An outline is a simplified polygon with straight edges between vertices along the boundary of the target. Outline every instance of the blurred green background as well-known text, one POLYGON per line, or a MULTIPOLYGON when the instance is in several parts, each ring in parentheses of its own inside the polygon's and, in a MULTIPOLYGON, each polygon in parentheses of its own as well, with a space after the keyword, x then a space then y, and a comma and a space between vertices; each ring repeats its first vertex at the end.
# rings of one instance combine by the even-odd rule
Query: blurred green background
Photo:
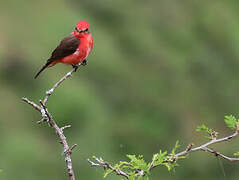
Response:
MULTIPOLYGON (((37 125, 36 121, 41 118, 38 112, 20 100, 24 95, 37 103, 57 80, 72 68, 60 64, 43 72, 37 81, 33 79, 34 75, 44 63, 61 39, 73 30, 76 22, 80 20, 88 20, 91 25, 91 31, 94 37, 94 49, 88 60, 88 66, 82 68, 55 91, 48 101, 48 108, 60 126, 71 124, 72 128, 64 131, 70 144, 76 143, 79 145, 72 154, 74 168, 77 179, 103 179, 103 170, 98 168, 91 168, 86 160, 93 155, 100 156, 112 163, 122 160, 126 160, 125 154, 141 154, 148 160, 152 159, 152 154, 161 150, 170 150, 178 139, 181 143, 181 151, 191 142, 199 144, 204 142, 203 136, 195 132, 196 125, 205 123, 219 131, 221 136, 232 133, 225 126, 223 120, 224 115, 232 114, 238 117, 239 97, 239 53, 238 49, 239 39, 239 2, 234 0, 229 1, 213 0, 206 1, 192 0, 158 0, 150 1, 134 0, 130 1, 94 0, 83 1, 71 0, 43 0, 39 1, 31 0, 0 0, 0 167, 3 171, 0 175, 0 179, 7 180, 17 179, 22 180, 63 180, 68 179, 61 147, 57 140, 54 132, 47 124, 37 125)), ((238 179, 238 164, 234 164, 221 160, 226 174, 224 178, 218 159, 211 155, 199 152, 193 154, 187 159, 180 162, 180 167, 176 167, 176 172, 168 173, 166 168, 155 168, 151 174, 151 179, 179 180, 192 179, 196 180, 209 179, 222 179, 233 180, 238 179)), ((239 149, 239 143, 235 140, 230 143, 220 144, 216 146, 218 150, 230 156, 239 149)), ((113 175, 106 178, 112 180, 120 179, 113 175)))

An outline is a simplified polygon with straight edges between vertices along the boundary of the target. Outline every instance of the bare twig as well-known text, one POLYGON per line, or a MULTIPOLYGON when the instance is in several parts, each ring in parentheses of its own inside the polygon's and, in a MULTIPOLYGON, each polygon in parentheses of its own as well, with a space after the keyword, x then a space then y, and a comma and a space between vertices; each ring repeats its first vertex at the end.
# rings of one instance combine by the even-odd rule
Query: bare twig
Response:
POLYGON ((72 152, 72 150, 78 145, 76 144, 72 145, 72 147, 70 148, 70 152, 72 152))
MULTIPOLYGON (((174 161, 172 162, 172 160, 167 158, 162 162, 165 163, 173 163, 174 162, 181 157, 194 152, 201 151, 208 152, 215 155, 215 156, 220 157, 231 162, 234 162, 239 161, 239 158, 234 158, 226 156, 223 154, 213 150, 214 149, 209 148, 210 145, 214 144, 228 141, 238 136, 239 132, 238 130, 231 135, 221 138, 218 139, 214 138, 207 142, 197 147, 193 148, 193 144, 189 144, 185 150, 174 155, 173 158, 174 161)), ((104 169, 110 169, 114 171, 117 175, 123 176, 128 179, 129 178, 129 174, 121 170, 117 169, 116 170, 113 166, 106 162, 101 158, 93 157, 93 159, 97 162, 94 162, 89 159, 88 158, 88 162, 92 165, 90 166, 104 167, 104 169)), ((136 172, 138 176, 143 176, 147 173, 145 171, 141 169, 138 169, 134 171, 136 172)), ((149 165, 148 171, 150 171, 154 168, 159 166, 162 164, 157 165, 153 165, 153 162, 150 167, 149 165)))
POLYGON ((69 72, 58 81, 50 90, 46 91, 46 95, 43 101, 43 104, 46 104, 47 101, 50 96, 54 91, 63 81, 72 76, 72 73, 76 70, 74 69, 73 69, 69 72))
POLYGON ((37 124, 43 123, 44 122, 48 120, 46 117, 42 117, 42 119, 38 121, 37 120, 37 124))
POLYGON ((213 150, 214 149, 211 149, 207 147, 206 147, 201 150, 214 154, 215 156, 219 156, 226 160, 231 161, 229 162, 234 162, 239 161, 239 158, 234 158, 223 155, 223 154, 213 150))
POLYGON ((65 126, 60 128, 62 131, 67 128, 70 128, 71 126, 72 125, 67 125, 65 126))
POLYGON ((32 106, 37 110, 40 112, 41 111, 41 107, 39 106, 35 103, 29 100, 25 97, 23 97, 22 100, 32 106))
POLYGON ((107 162, 106 162, 101 158, 94 157, 94 158, 97 163, 94 162, 89 159, 88 158, 88 162, 92 165, 90 166, 100 166, 106 169, 110 169, 116 173, 117 175, 122 176, 128 179, 129 178, 129 174, 128 174, 125 172, 116 168, 115 168, 107 162))
POLYGON ((68 125, 61 128, 58 126, 52 116, 47 109, 46 104, 50 96, 54 91, 63 81, 72 76, 72 74, 74 71, 74 69, 73 69, 69 72, 58 81, 50 90, 46 92, 46 95, 43 101, 40 100, 41 107, 34 102, 27 99, 26 97, 22 98, 22 100, 30 105, 34 108, 41 113, 42 119, 36 122, 39 124, 45 122, 46 120, 53 129, 54 129, 60 140, 60 142, 63 146, 63 155, 65 156, 65 160, 67 165, 67 169, 69 177, 70 180, 75 180, 75 177, 72 164, 71 156, 72 150, 78 145, 76 144, 75 144, 70 148, 66 140, 66 138, 64 134, 63 135, 63 130, 72 126, 70 125, 68 125))

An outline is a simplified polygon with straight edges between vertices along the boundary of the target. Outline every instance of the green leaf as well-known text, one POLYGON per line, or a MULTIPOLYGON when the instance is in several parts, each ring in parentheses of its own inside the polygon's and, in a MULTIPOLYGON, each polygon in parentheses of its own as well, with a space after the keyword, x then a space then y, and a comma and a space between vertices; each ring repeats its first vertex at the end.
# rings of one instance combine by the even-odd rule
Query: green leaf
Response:
POLYGON ((131 172, 129 173, 130 177, 129 175, 129 180, 135 180, 136 176, 136 173, 135 172, 131 172))
POLYGON ((232 155, 236 156, 239 156, 239 152, 237 152, 232 155))
POLYGON ((213 139, 217 137, 218 133, 212 129, 207 127, 205 124, 201 124, 203 125, 197 127, 196 131, 201 132, 203 132, 209 135, 210 136, 206 136, 206 138, 213 139))
POLYGON ((163 163, 163 162, 166 158, 167 157, 166 154, 167 156, 167 151, 163 152, 162 153, 161 149, 159 153, 153 155, 152 161, 148 166, 148 168, 153 165, 153 166, 157 166, 163 163))
POLYGON ((233 130, 237 128, 238 122, 238 121, 234 116, 230 115, 231 116, 225 116, 225 120, 224 120, 226 124, 229 128, 233 129, 233 130))
POLYGON ((168 171, 175 170, 175 167, 178 166, 180 166, 175 162, 173 163, 164 163, 164 164, 168 169, 168 171))
POLYGON ((105 178, 112 172, 114 171, 110 169, 107 169, 104 174, 104 178, 105 178))
POLYGON ((175 155, 175 151, 180 147, 179 142, 178 140, 177 140, 173 149, 172 150, 171 154, 174 155, 175 155))
POLYGON ((180 156, 176 158, 178 159, 184 159, 188 157, 190 155, 188 154, 184 156, 180 156))
POLYGON ((127 157, 131 160, 130 163, 135 169, 141 169, 145 171, 147 171, 147 165, 145 161, 144 160, 142 155, 139 155, 137 158, 136 155, 127 155, 127 157))
POLYGON ((129 162, 124 161, 120 161, 119 165, 117 166, 121 169, 129 168, 128 169, 130 168, 131 169, 133 169, 133 168, 129 162))
POLYGON ((200 132, 204 132, 210 134, 214 131, 213 130, 209 128, 204 124, 202 124, 202 125, 197 127, 196 131, 200 132))

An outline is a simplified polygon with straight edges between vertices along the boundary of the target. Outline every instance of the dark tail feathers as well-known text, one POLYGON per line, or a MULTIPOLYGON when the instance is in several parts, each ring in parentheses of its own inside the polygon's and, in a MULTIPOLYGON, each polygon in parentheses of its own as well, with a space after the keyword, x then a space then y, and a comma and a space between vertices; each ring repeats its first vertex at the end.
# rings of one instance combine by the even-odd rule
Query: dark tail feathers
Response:
POLYGON ((43 70, 48 67, 51 63, 52 62, 47 62, 40 70, 35 76, 34 79, 36 79, 43 70))

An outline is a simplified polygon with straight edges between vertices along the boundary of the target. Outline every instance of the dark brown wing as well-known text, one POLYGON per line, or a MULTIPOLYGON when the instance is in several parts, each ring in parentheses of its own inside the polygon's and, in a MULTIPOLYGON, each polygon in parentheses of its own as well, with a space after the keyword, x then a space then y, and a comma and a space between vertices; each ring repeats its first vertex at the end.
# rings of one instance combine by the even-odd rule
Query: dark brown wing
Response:
POLYGON ((79 45, 80 44, 80 40, 72 34, 66 36, 60 43, 57 47, 52 53, 51 57, 48 59, 46 63, 36 75, 35 78, 36 79, 41 72, 46 68, 54 61, 58 60, 69 55, 73 54, 75 52, 79 45))
POLYGON ((52 53, 51 57, 47 60, 51 62, 52 62, 56 60, 60 59, 69 55, 75 52, 78 47, 78 46, 80 42, 80 40, 72 34, 69 35, 63 39, 57 47, 52 53))

